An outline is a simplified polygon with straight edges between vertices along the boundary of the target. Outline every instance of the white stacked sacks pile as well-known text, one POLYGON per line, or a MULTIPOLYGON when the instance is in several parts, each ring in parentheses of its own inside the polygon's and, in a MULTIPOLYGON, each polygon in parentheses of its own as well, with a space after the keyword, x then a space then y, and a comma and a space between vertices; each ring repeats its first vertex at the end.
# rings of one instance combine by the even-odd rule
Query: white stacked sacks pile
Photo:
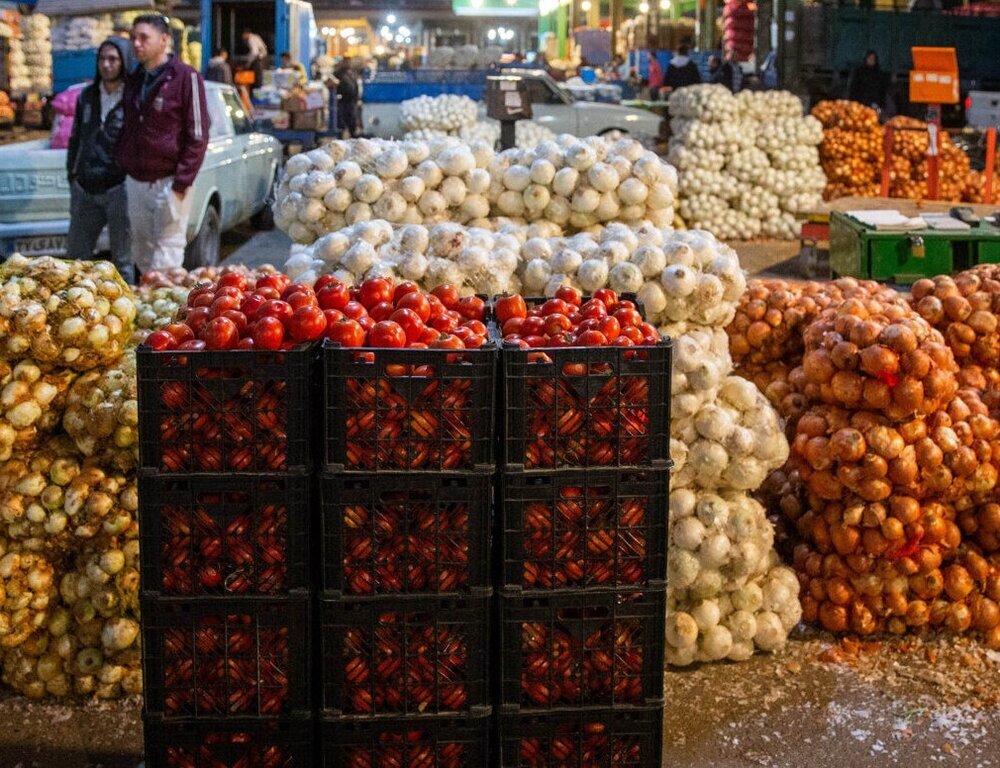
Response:
POLYGON ((22 48, 29 74, 30 90, 35 93, 48 94, 52 92, 52 46, 50 38, 50 23, 48 17, 43 14, 33 14, 22 18, 21 27, 23 38, 22 48))
POLYGON ((106 39, 111 36, 114 30, 111 15, 106 14, 99 16, 84 16, 62 17, 51 27, 51 42, 53 51, 77 51, 95 49, 106 39))

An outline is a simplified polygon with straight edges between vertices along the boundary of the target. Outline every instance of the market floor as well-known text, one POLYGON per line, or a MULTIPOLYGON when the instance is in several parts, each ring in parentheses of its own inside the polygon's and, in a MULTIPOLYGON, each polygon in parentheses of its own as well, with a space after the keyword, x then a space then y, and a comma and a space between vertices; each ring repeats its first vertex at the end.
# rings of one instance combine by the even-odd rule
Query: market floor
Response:
MULTIPOLYGON (((1000 655, 970 641, 941 638, 926 642, 909 639, 860 644, 853 641, 835 641, 823 633, 801 631, 780 655, 759 655, 745 663, 705 665, 667 673, 664 760, 666 768, 737 768, 761 766, 776 768, 863 768, 879 766, 990 768, 1000 765, 1000 655)), ((79 707, 29 702, 20 697, 0 698, 0 768, 135 768, 141 758, 142 730, 139 700, 79 707)))

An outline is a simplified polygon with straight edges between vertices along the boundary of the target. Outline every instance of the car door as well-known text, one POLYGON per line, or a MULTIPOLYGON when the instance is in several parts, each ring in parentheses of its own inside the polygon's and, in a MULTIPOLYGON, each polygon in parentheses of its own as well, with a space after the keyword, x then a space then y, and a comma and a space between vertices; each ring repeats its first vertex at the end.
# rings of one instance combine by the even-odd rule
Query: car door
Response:
POLYGON ((548 128, 557 134, 566 133, 578 135, 578 127, 576 113, 567 97, 558 90, 554 83, 545 78, 533 78, 529 77, 525 79, 532 108, 533 118, 535 122, 548 128))
POLYGON ((258 201, 267 195, 266 183, 262 179, 265 173, 263 166, 269 159, 265 143, 258 142, 253 133, 253 123, 244 106, 233 89, 227 87, 221 91, 228 117, 233 127, 233 164, 228 167, 225 178, 227 188, 220 190, 223 195, 232 197, 234 202, 234 224, 252 215, 258 201))

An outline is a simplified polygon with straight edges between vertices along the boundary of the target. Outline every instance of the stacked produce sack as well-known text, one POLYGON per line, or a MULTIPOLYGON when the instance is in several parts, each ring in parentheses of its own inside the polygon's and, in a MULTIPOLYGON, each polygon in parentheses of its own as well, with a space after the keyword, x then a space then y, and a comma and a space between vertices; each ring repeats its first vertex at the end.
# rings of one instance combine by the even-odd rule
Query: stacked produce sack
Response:
POLYGON ((723 85, 700 85, 674 91, 669 100, 672 121, 669 159, 680 174, 680 215, 690 226, 707 230, 724 239, 749 239, 760 236, 788 239, 798 238, 796 215, 813 210, 821 201, 820 195, 826 182, 816 148, 822 138, 821 126, 813 117, 803 117, 801 102, 791 93, 780 91, 730 93, 723 85))
POLYGON ((550 222, 562 228, 577 230, 612 221, 639 223, 647 220, 660 227, 672 224, 677 172, 632 138, 611 141, 598 137, 579 138, 563 135, 527 149, 512 149, 497 153, 489 143, 478 141, 467 143, 451 137, 430 141, 336 140, 322 148, 289 158, 275 200, 275 222, 297 242, 307 244, 350 225, 379 218, 394 224, 429 224, 452 221, 488 228, 491 218, 506 217, 515 223, 550 222))
POLYGON ((110 15, 105 14, 100 16, 85 16, 61 17, 51 28, 52 51, 71 51, 95 49, 113 33, 113 23, 110 15))
POLYGON ((9 41, 8 69, 9 81, 9 88, 13 94, 24 94, 30 92, 32 85, 31 69, 28 65, 23 43, 18 37, 11 37, 9 41))
POLYGON ((1000 559, 996 554, 998 522, 997 485, 1000 439, 995 397, 997 356, 992 354, 1000 289, 995 266, 914 284, 912 300, 876 283, 842 280, 824 284, 752 283, 728 332, 739 372, 760 384, 785 417, 793 449, 787 467, 767 480, 764 499, 790 522, 789 552, 803 588, 803 617, 832 631, 905 633, 945 628, 955 632, 976 631, 993 647, 1000 645, 1000 559))
POLYGON ((800 614, 795 574, 779 564, 773 546, 774 534, 763 507, 749 495, 788 457, 788 447, 776 412, 753 384, 733 375, 725 330, 746 287, 736 254, 705 231, 669 234, 664 243, 666 262, 660 280, 668 303, 657 319, 676 344, 672 392, 671 453, 674 465, 670 503, 670 519, 667 636, 667 662, 678 665, 723 659, 743 660, 759 649, 772 651, 781 647, 800 614))
POLYGON ((22 48, 25 55, 25 62, 29 70, 30 90, 34 92, 45 94, 52 93, 52 46, 50 38, 50 23, 48 17, 43 14, 36 13, 22 18, 21 27, 23 38, 22 48))
MULTIPOLYGON (((828 200, 849 196, 878 197, 881 193, 882 168, 884 161, 884 130, 874 109, 852 101, 821 101, 812 109, 812 115, 822 123, 824 131, 820 151, 822 165, 828 181, 823 197, 828 200)), ((927 197, 927 150, 929 141, 926 122, 898 115, 886 123, 893 128, 889 197, 922 200, 927 197)), ((968 156, 943 131, 939 138, 940 165, 938 199, 952 201, 981 202, 983 191, 983 178, 981 173, 971 170, 968 156)))
MULTIPOLYGON (((401 126, 405 132, 402 139, 406 141, 420 140, 429 141, 446 136, 458 136, 465 142, 483 141, 493 147, 500 139, 500 123, 490 118, 478 120, 478 103, 465 96, 447 94, 434 97, 422 96, 401 102, 401 126)), ((541 142, 554 139, 555 135, 549 129, 530 120, 520 120, 515 125, 515 146, 528 149, 541 142)))
POLYGON ((728 0, 725 4, 723 10, 723 25, 725 45, 725 49, 734 51, 737 61, 747 61, 753 52, 756 15, 755 10, 756 6, 749 0, 728 0))
POLYGON ((46 258, 30 260, 16 255, 0 266, 0 565, 0 652, 3 683, 31 698, 80 695, 113 698, 143 690, 139 665, 137 495, 135 473, 138 440, 134 353, 126 351, 135 313, 131 293, 108 262, 64 262, 46 258))

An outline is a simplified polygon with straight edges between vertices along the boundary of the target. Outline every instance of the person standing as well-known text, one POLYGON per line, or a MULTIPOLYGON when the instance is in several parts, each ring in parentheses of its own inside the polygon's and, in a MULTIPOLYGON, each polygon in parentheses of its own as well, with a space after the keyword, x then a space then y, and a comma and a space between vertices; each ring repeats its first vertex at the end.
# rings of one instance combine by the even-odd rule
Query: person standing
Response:
POLYGON ((671 59, 664 77, 664 87, 667 92, 671 92, 680 88, 701 83, 701 76, 696 64, 689 57, 689 46, 680 44, 676 53, 671 59))
POLYGON ((108 227, 112 260, 124 280, 130 284, 135 284, 135 273, 130 246, 125 174, 115 158, 124 123, 123 91, 125 78, 131 63, 128 41, 120 37, 111 37, 98 48, 97 71, 94 82, 79 92, 72 132, 67 149, 67 172, 71 187, 71 203, 70 226, 67 241, 67 258, 80 260, 93 259, 96 244, 104 227, 108 227))
POLYGON ((873 50, 869 50, 866 54, 863 63, 852 72, 848 88, 848 99, 882 111, 886 110, 889 87, 889 75, 881 70, 877 53, 873 50))
POLYGON ((229 56, 227 48, 217 48, 213 51, 213 55, 208 64, 205 75, 205 80, 217 82, 232 85, 233 81, 232 70, 228 62, 229 56))
POLYGON ((245 67, 254 73, 254 82, 253 87, 260 87, 263 83, 263 75, 264 63, 268 55, 268 49, 262 37, 246 27, 242 33, 241 39, 246 50, 245 67))
POLYGON ((718 57, 712 56, 709 63, 709 70, 711 74, 711 83, 722 85, 733 93, 738 92, 742 84, 742 71, 737 63, 734 50, 730 49, 727 53, 725 60, 721 61, 718 57))
POLYGON ((202 165, 208 144, 210 121, 202 75, 168 52, 169 30, 167 19, 159 14, 147 14, 135 18, 132 33, 133 52, 141 66, 126 79, 124 91, 124 130, 117 157, 127 176, 126 183, 134 260, 140 270, 177 268, 183 265, 187 228, 193 201, 190 188, 202 165))
POLYGON ((655 101, 659 100, 659 93, 664 83, 664 77, 662 69, 656 56, 656 51, 651 51, 649 57, 649 67, 648 86, 651 100, 655 101))
POLYGON ((346 129, 352 138, 359 135, 357 115, 359 92, 356 76, 352 69, 349 57, 344 57, 334 70, 334 75, 337 80, 337 117, 338 129, 341 133, 346 129))

